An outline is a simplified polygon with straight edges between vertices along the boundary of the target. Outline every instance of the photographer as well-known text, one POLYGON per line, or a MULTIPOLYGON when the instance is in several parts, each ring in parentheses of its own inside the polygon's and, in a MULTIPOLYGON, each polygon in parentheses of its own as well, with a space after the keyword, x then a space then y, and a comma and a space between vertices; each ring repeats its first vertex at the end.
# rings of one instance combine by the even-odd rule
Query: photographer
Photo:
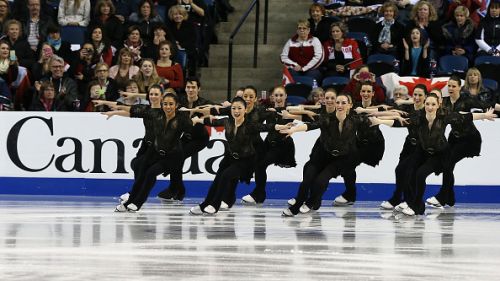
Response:
POLYGON ((374 94, 374 98, 377 103, 385 103, 385 94, 383 89, 376 83, 376 79, 375 74, 371 73, 367 65, 360 65, 355 71, 350 81, 343 90, 344 93, 350 94, 355 101, 362 101, 361 97, 359 93, 363 82, 370 82, 373 87, 374 94))
POLYGON ((77 58, 72 65, 70 69, 72 74, 74 78, 77 82, 79 95, 78 96, 81 101, 86 92, 87 92, 88 84, 94 77, 94 69, 98 59, 94 48, 92 43, 85 43, 79 51, 75 52, 75 56, 77 58))

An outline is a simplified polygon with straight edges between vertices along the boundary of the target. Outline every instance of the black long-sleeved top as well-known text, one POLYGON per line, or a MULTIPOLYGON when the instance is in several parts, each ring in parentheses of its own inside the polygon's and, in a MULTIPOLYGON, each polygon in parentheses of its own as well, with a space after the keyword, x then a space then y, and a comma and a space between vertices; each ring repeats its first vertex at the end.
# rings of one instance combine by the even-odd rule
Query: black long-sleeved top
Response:
MULTIPOLYGON (((283 119, 281 115, 277 114, 282 111, 286 109, 287 108, 275 108, 277 112, 268 111, 265 118, 266 124, 275 124, 284 125, 289 123, 294 121, 290 119, 283 119)), ((285 141, 287 139, 287 135, 282 134, 275 130, 271 130, 267 135, 265 141, 269 143, 277 142, 278 143, 285 141)))
MULTIPOLYGON (((421 115, 425 115, 425 113, 424 109, 416 110, 414 106, 412 105, 403 105, 399 106, 396 106, 396 109, 401 110, 408 113, 408 119, 412 120, 413 119, 418 119, 421 115)), ((414 146, 418 144, 418 131, 416 127, 414 126, 406 126, 406 127, 408 131, 408 135, 406 136, 405 143, 408 142, 414 146)), ((403 127, 404 125, 405 124, 401 124, 397 121, 395 121, 394 126, 395 127, 403 127)))
MULTIPOLYGON (((268 118, 272 118, 273 112, 265 110, 267 109, 262 106, 259 106, 255 105, 252 111, 248 113, 245 114, 245 119, 251 121, 251 122, 260 124, 267 120, 268 118)), ((211 109, 211 115, 231 116, 231 107, 224 107, 226 108, 221 108, 218 113, 215 109, 211 109)), ((254 144, 258 144, 263 142, 263 141, 258 131, 255 131, 253 135, 251 136, 254 141, 254 144)))
POLYGON ((418 136, 418 141, 422 149, 432 154, 443 151, 448 147, 448 142, 445 135, 445 129, 449 123, 452 127, 465 126, 472 123, 473 117, 471 113, 463 114, 453 112, 448 114, 444 114, 438 113, 430 129, 428 120, 425 113, 412 115, 408 126, 417 132, 418 136))
MULTIPOLYGON (((470 112, 472 108, 482 109, 484 112, 488 107, 483 107, 485 104, 464 95, 461 95, 457 101, 453 104, 448 96, 443 98, 442 107, 449 112, 470 112)), ((471 123, 459 124, 452 124, 452 129, 450 133, 451 134, 458 138, 475 134, 479 134, 479 132, 472 121, 471 123)))
POLYGON ((166 153, 174 150, 181 149, 180 139, 182 135, 190 135, 192 130, 192 121, 184 115, 176 114, 174 118, 169 121, 164 113, 160 114, 152 110, 147 110, 142 107, 137 106, 133 111, 131 107, 130 115, 131 117, 147 119, 144 123, 148 122, 148 126, 150 126, 150 131, 152 140, 152 144, 156 150, 161 153, 166 153))
MULTIPOLYGON (((357 137, 360 142, 364 144, 371 143, 379 143, 384 141, 384 138, 382 133, 378 125, 377 126, 373 126, 368 122, 363 122, 359 128, 358 130, 357 137)), ((361 102, 354 104, 353 108, 359 107, 363 107, 361 102)), ((367 114, 363 114, 360 115, 364 117, 362 118, 367 118, 367 114)), ((372 103, 372 106, 378 105, 376 103, 372 103)), ((379 111, 383 110, 379 107, 379 111)), ((352 114, 357 114, 354 112, 352 112, 352 114)))
POLYGON ((320 115, 318 121, 312 122, 307 124, 307 130, 321 129, 320 141, 324 149, 333 155, 336 156, 348 155, 357 151, 357 133, 359 128, 365 123, 369 124, 368 119, 364 116, 349 114, 343 122, 342 131, 340 133, 339 126, 340 122, 336 116, 335 112, 331 113, 320 115))
POLYGON ((226 153, 237 159, 250 157, 256 155, 256 150, 254 144, 253 136, 261 132, 267 131, 268 132, 274 130, 274 124, 266 124, 256 123, 247 118, 245 120, 240 126, 236 128, 234 118, 229 117, 227 118, 211 120, 208 118, 204 119, 204 124, 210 126, 224 126, 225 130, 225 135, 229 148, 226 153))
MULTIPOLYGON (((214 104, 213 102, 202 97, 198 97, 198 98, 194 103, 193 101, 192 107, 189 107, 189 103, 186 96, 184 95, 180 97, 179 102, 180 107, 193 108, 204 105, 209 105, 214 104)), ((208 132, 203 124, 197 124, 193 126, 191 137, 194 139, 200 139, 207 138, 209 137, 208 132)), ((181 114, 185 115, 189 118, 189 112, 179 112, 179 114, 181 114)), ((196 113, 192 115, 194 116, 202 117, 202 114, 196 113)))
POLYGON ((143 138, 143 142, 149 145, 153 143, 154 139, 154 132, 153 134, 154 128, 153 123, 156 118, 143 118, 146 114, 146 111, 151 111, 147 114, 154 115, 158 115, 165 114, 161 108, 152 108, 148 105, 144 104, 140 104, 136 105, 132 105, 130 108, 130 118, 142 118, 144 127, 145 129, 145 134, 143 138))

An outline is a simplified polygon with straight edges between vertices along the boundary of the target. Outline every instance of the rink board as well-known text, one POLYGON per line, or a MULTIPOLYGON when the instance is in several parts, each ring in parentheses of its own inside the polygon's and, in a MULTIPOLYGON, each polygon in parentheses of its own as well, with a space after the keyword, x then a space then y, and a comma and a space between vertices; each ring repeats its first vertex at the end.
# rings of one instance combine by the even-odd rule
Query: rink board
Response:
MULTIPOLYGON (((114 196, 130 188, 132 181, 130 161, 135 155, 138 143, 144 132, 142 120, 118 117, 114 117, 108 120, 102 115, 95 113, 68 113, 0 112, 0 190, 0 194, 71 195, 98 196, 114 196)), ((483 137, 482 156, 471 159, 466 159, 457 165, 455 172, 457 191, 457 200, 464 202, 483 202, 500 203, 500 178, 497 159, 500 154, 497 147, 500 142, 500 123, 480 121, 475 122, 483 137)), ((364 165, 357 168, 358 200, 385 200, 394 188, 394 171, 406 133, 406 129, 382 127, 386 142, 385 156, 378 167, 374 168, 364 165)), ((187 197, 203 197, 207 191, 224 151, 225 141, 223 131, 211 128, 211 139, 209 147, 200 152, 194 159, 187 159, 184 168, 184 179, 188 188, 187 197)), ((298 133, 293 136, 296 146, 297 168, 285 169, 274 166, 268 168, 268 198, 284 199, 294 195, 302 178, 302 167, 307 160, 311 148, 319 134, 318 130, 305 133, 298 133)), ((340 179, 334 179, 326 196, 336 196, 344 190, 340 179)), ((441 177, 432 175, 428 179, 428 193, 434 193, 441 181, 441 177)), ((168 185, 168 179, 161 176, 152 195, 168 185)), ((253 188, 253 183, 249 186, 240 183, 237 194, 244 195, 253 188)))

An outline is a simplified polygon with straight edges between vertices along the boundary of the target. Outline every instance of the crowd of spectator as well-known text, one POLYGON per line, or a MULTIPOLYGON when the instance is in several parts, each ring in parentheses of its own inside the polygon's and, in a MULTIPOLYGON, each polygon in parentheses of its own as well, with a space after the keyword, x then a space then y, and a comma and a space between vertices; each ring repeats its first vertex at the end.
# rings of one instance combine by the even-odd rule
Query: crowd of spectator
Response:
MULTIPOLYGON (((437 0, 423 0, 419 1, 409 0, 349 0, 345 1, 317 0, 309 7, 310 19, 298 21, 296 34, 286 42, 281 55, 281 60, 295 80, 300 80, 302 76, 314 78, 314 87, 321 85, 324 78, 341 76, 352 79, 343 90, 351 94, 355 93, 355 85, 361 81, 370 81, 379 88, 373 75, 353 75, 361 70, 368 71, 367 61, 371 54, 381 54, 392 58, 393 67, 391 71, 403 76, 415 76, 429 78, 439 75, 440 58, 452 56, 458 59, 465 59, 467 65, 465 70, 457 69, 464 78, 469 67, 475 75, 481 76, 480 71, 473 71, 477 57, 500 57, 500 1, 460 0, 443 1, 437 0)), ((376 89, 376 98, 382 102, 385 98, 383 89, 376 89)), ((475 92, 487 91, 483 84, 476 84, 475 92)))
MULTIPOLYGON (((214 26, 217 21, 227 21, 227 14, 234 10, 228 0, 20 0, 13 1, 0 0, 0 23, 2 27, 0 33, 0 89, 1 103, 15 110, 74 111, 100 111, 89 102, 94 98, 115 101, 124 93, 131 93, 129 89, 137 89, 137 93, 147 93, 150 86, 160 84, 165 88, 184 89, 184 77, 198 75, 200 66, 208 65, 208 45, 215 40, 214 26), (69 35, 65 35, 68 30, 81 30, 85 35, 85 40, 75 46, 74 42, 68 42, 69 35)), ((122 97, 126 102, 143 103, 141 99, 130 98, 122 97)))

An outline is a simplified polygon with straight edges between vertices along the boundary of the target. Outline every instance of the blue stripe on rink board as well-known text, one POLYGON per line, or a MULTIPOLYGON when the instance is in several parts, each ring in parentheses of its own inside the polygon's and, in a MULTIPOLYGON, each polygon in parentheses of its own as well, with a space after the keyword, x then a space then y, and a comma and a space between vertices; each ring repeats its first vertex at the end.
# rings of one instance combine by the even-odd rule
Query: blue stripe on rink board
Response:
MULTIPOLYGON (((131 186, 133 181, 128 179, 95 179, 73 178, 26 178, 0 177, 0 194, 39 195, 63 195, 86 196, 117 196, 128 191, 131 186)), ((455 190, 457 202, 468 203, 500 203, 500 186, 457 186, 455 190)), ((380 201, 388 199, 391 196, 394 189, 394 184, 364 183, 357 183, 357 188, 358 200, 363 201, 380 201)), ((298 188, 299 183, 295 182, 269 182, 267 186, 268 198, 273 199, 287 199, 294 196, 298 188)), ((186 197, 196 197, 200 198, 205 196, 211 183, 210 181, 185 181, 185 185, 187 190, 186 197)), ((342 193, 344 189, 343 183, 331 183, 324 197, 325 200, 332 200, 336 196, 342 193)), ((243 184, 238 185, 237 193, 238 199, 250 192, 254 186, 254 182, 249 185, 243 184)), ((168 186, 169 180, 159 180, 150 195, 155 197, 157 193, 168 186)), ((426 197, 434 195, 440 186, 433 185, 429 185, 426 191, 426 197)))

